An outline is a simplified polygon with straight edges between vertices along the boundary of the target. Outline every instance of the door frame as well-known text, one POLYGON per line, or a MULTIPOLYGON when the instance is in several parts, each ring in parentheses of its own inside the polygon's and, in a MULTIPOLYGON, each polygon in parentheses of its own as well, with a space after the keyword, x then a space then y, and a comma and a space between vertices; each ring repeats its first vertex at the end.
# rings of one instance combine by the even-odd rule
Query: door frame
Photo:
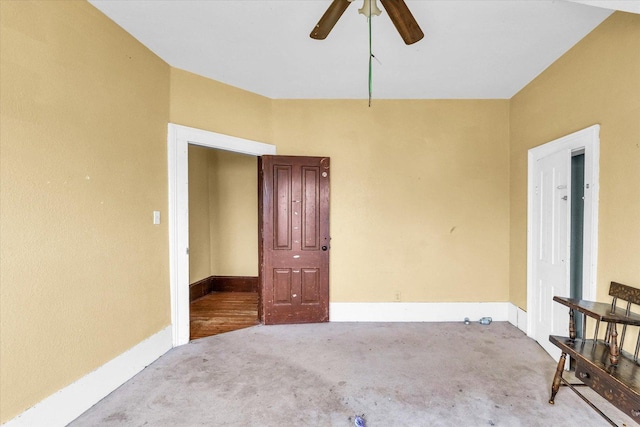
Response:
MULTIPOLYGON (((585 158, 585 190, 583 263, 583 299, 590 300, 596 300, 597 280, 598 222, 599 188, 599 137, 600 125, 597 124, 528 150, 527 239, 527 296, 528 318, 533 320, 540 310, 536 296, 537 289, 534 279, 534 258, 533 235, 538 231, 533 229, 535 225, 533 207, 533 201, 535 194, 535 176, 537 160, 561 151, 566 151, 569 164, 571 153, 577 151, 584 150, 585 158)), ((535 338, 535 322, 529 321, 527 325, 527 336, 535 338)))
POLYGON ((167 144, 168 152, 168 214, 169 236, 170 298, 171 313, 172 339, 174 347, 188 343, 190 322, 189 317, 189 224, 188 173, 188 145, 190 144, 249 155, 258 156, 269 154, 276 154, 276 146, 264 143, 217 133, 195 128, 169 123, 167 144))

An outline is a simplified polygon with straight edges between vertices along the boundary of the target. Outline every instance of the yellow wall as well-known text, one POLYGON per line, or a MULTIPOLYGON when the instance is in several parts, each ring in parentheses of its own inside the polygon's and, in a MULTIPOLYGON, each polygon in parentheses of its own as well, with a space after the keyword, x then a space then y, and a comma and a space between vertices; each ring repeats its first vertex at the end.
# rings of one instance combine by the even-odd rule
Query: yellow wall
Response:
POLYGON ((211 261, 212 257, 211 238, 211 219, 209 193, 209 168, 212 161, 212 150, 204 147, 189 145, 188 152, 189 206, 189 282, 194 283, 212 275, 211 261))
MULTIPOLYGON (((375 101, 371 109, 362 101, 318 101, 273 100, 267 103, 265 99, 183 71, 172 70, 172 120, 178 123, 262 141, 276 141, 279 155, 324 155, 332 157, 331 210, 331 301, 508 301, 508 235, 509 231, 508 170, 508 100, 489 100, 375 101), (201 114, 223 103, 233 109, 247 101, 254 108, 246 119, 257 121, 242 133, 229 127, 229 120, 216 121, 218 114, 201 114), (264 130, 272 129, 272 137, 264 130)), ((211 270, 216 275, 256 275, 257 271, 254 199, 237 200, 240 194, 255 194, 255 160, 235 154, 220 152, 216 162, 218 174, 210 175, 210 214, 217 218, 229 218, 234 222, 223 225, 217 222, 211 224, 211 270), (218 180, 225 169, 237 174, 220 189, 218 180), (231 212, 214 216, 215 209, 229 207, 231 212), (236 245, 233 240, 252 243, 236 245)))
POLYGON ((0 423, 9 420, 32 405, 83 376, 170 324, 168 264, 166 127, 169 117, 169 66, 86 2, 50 1, 0 1, 0 97, 1 101, 0 156, 0 283, 0 423), (163 224, 152 225, 152 210, 162 211, 163 224))
POLYGON ((189 150, 189 188, 190 284, 212 275, 221 276, 258 276, 257 199, 257 162, 256 157, 190 145, 189 150))
POLYGON ((273 102, 273 128, 279 154, 331 156, 332 166, 331 191, 331 301, 351 302, 406 301, 508 301, 509 167, 508 100, 449 100, 397 101, 374 100, 372 108, 368 108, 366 101, 309 101, 283 100, 273 102))
POLYGON ((512 98, 510 108, 511 157, 510 190, 511 208, 510 259, 510 301, 526 309, 526 215, 527 181, 527 150, 594 124, 600 124, 600 175, 599 248, 597 269, 598 299, 606 302, 609 282, 614 280, 640 288, 640 50, 640 15, 616 12, 516 95, 512 98))
POLYGON ((212 274, 220 276, 258 276, 258 250, 257 157, 219 150, 212 150, 215 157, 215 166, 210 172, 210 208, 212 213, 211 240, 212 247, 211 256, 212 274))

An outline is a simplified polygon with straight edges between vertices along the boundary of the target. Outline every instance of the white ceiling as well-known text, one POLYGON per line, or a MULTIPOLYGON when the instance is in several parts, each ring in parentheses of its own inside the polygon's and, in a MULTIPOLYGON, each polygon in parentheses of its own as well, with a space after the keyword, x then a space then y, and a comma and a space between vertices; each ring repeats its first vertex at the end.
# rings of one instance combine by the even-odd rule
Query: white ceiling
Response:
MULTIPOLYGON (((332 0, 88 0, 96 7, 172 66, 274 99, 362 99, 368 97, 368 25, 365 17, 357 13, 360 3, 349 7, 326 40, 312 40, 309 34, 332 0)), ((459 99, 510 98, 612 13, 610 9, 588 5, 589 0, 405 0, 424 32, 425 38, 412 46, 405 45, 385 12, 372 20, 373 69, 373 99, 459 99)), ((600 1, 591 2, 630 9, 640 6, 640 0, 600 1)))

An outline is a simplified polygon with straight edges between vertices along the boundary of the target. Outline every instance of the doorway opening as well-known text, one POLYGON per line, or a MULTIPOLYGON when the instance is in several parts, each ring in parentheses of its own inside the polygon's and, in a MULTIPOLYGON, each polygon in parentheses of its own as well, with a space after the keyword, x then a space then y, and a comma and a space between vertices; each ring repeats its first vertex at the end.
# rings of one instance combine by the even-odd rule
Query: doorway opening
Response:
POLYGON ((257 157, 190 144, 188 148, 189 174, 189 252, 190 340, 196 339, 244 328, 258 324, 258 236, 256 231, 257 217, 257 157))

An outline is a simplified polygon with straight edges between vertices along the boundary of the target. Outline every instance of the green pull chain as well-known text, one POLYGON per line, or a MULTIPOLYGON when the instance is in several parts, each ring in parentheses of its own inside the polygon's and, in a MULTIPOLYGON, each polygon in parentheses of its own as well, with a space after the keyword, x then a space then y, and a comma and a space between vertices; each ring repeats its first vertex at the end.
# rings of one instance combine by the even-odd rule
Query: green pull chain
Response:
MULTIPOLYGON (((369 31, 369 65, 368 88, 368 106, 371 107, 372 93, 372 61, 373 57, 372 48, 372 17, 370 13, 368 17, 369 31)), ((368 1, 371 3, 371 0, 368 1)))

